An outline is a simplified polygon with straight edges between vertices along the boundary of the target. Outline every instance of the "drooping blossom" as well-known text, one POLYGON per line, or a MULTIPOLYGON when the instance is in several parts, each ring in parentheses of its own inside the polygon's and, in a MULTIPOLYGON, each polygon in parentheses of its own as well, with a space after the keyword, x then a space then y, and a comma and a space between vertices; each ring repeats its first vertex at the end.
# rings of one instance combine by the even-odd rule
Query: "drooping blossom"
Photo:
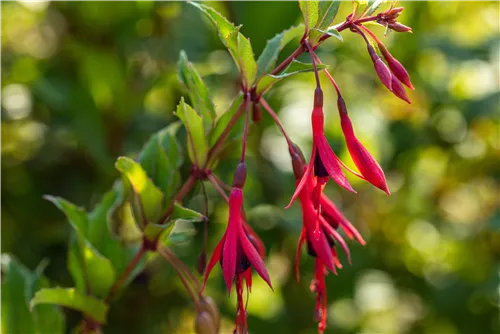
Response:
POLYGON ((232 189, 229 199, 229 217, 226 231, 216 247, 209 262, 204 279, 203 290, 209 275, 216 263, 219 262, 222 267, 224 279, 229 293, 231 293, 233 282, 235 286, 237 295, 237 315, 236 319, 235 332, 240 333, 247 333, 246 305, 243 299, 243 283, 250 293, 252 281, 252 267, 257 272, 268 285, 272 288, 270 278, 262 258, 264 253, 263 244, 256 235, 246 223, 242 214, 243 196, 242 188, 244 184, 246 172, 246 166, 241 162, 236 171, 232 189))
POLYGON ((320 195, 329 178, 331 178, 338 184, 351 192, 355 192, 348 181, 339 164, 339 160, 331 148, 325 136, 324 129, 323 96, 321 89, 318 86, 315 91, 314 100, 314 106, 311 117, 313 134, 313 144, 311 156, 305 172, 298 184, 287 208, 293 203, 307 183, 309 178, 314 178, 315 182, 315 186, 313 190, 317 208, 320 195))
POLYGON ((321 204, 320 208, 316 208, 315 201, 312 195, 316 180, 311 175, 305 175, 305 161, 298 147, 294 146, 289 150, 292 157, 292 163, 297 185, 306 176, 306 182, 298 195, 302 210, 302 228, 298 243, 295 268, 297 280, 300 279, 299 265, 302 246, 306 244, 308 254, 315 258, 315 266, 314 277, 310 286, 311 291, 316 294, 316 304, 314 317, 318 324, 318 333, 323 333, 326 328, 327 312, 327 294, 325 278, 329 270, 337 275, 336 268, 342 268, 335 247, 338 242, 346 255, 350 264, 350 253, 347 244, 337 230, 340 226, 348 237, 357 239, 362 245, 366 244, 359 233, 328 198, 325 194, 321 194, 320 200, 321 204), (318 224, 320 233, 317 233, 318 224))

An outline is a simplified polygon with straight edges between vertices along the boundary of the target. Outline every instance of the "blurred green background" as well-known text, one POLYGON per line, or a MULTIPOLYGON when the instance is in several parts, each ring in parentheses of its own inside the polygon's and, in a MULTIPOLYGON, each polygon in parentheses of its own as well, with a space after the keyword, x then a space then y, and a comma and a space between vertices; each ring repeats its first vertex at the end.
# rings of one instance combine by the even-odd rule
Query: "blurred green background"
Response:
MULTIPOLYGON (((363 41, 351 32, 343 31, 344 42, 332 39, 323 44, 318 53, 341 87, 358 137, 373 152, 385 170, 392 193, 390 197, 366 183, 350 178, 358 192, 356 196, 330 184, 326 190, 368 241, 365 247, 350 242, 353 264, 344 266, 338 277, 328 276, 328 333, 499 333, 500 223, 499 205, 500 99, 499 89, 500 39, 499 2, 401 2, 405 9, 399 21, 413 28, 414 34, 392 33, 384 40, 391 53, 405 65, 417 90, 409 92, 411 106, 392 96, 377 80, 363 41)), ((176 77, 176 64, 180 50, 185 50, 211 89, 218 113, 226 111, 238 89, 237 71, 211 25, 196 9, 181 2, 2 2, 1 162, 1 253, 12 253, 31 270, 44 258, 51 260, 45 272, 54 285, 72 286, 66 263, 70 226, 55 206, 41 198, 45 193, 60 196, 91 209, 118 176, 113 161, 120 155, 134 156, 151 134, 176 119, 172 112, 184 92, 176 77)), ((249 324, 252 333, 315 333, 314 296, 308 291, 314 262, 303 254, 301 283, 296 282, 293 275, 294 255, 301 222, 298 204, 286 212, 282 209, 293 192, 294 183, 285 142, 267 115, 261 123, 252 125, 246 205, 250 221, 269 249, 267 263, 275 290, 273 294, 260 279, 255 279, 249 306, 249 324)), ((162 261, 153 261, 113 305, 104 333, 192 333, 194 307, 171 269, 162 261)), ((268 39, 301 20, 296 2, 241 2, 208 2, 239 25, 259 55, 268 39)), ((310 146, 310 115, 314 83, 313 74, 300 74, 279 84, 267 97, 294 141, 308 154, 310 146)), ((338 155, 352 167, 340 130, 333 88, 324 80, 327 136, 338 155)), ((223 314, 223 333, 231 332, 235 309, 234 300, 227 298, 218 266, 206 292, 217 300, 223 314)), ((226 206, 209 188, 211 218, 209 255, 225 228, 226 206)), ((233 144, 216 172, 229 184, 239 148, 233 144)), ((184 261, 194 265, 200 248, 200 232, 193 242, 175 250, 184 261)), ((184 203, 201 210, 199 187, 184 203)), ((336 22, 341 22, 351 9, 351 2, 342 2, 336 22)), ((66 311, 68 331, 81 319, 76 312, 66 311)), ((282 53, 282 57, 296 48, 296 42, 282 53)), ((384 28, 373 27, 380 38, 384 28)))

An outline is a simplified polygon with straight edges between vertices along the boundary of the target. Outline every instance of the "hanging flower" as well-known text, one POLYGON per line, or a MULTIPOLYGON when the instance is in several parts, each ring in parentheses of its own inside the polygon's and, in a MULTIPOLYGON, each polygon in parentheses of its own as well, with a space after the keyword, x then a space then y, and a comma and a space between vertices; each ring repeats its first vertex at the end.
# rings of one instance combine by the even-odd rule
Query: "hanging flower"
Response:
POLYGON ((237 295, 237 314, 235 331, 241 333, 247 333, 246 304, 243 300, 243 283, 250 293, 252 281, 252 267, 257 272, 268 285, 272 288, 271 282, 262 257, 264 253, 263 245, 256 235, 246 223, 242 214, 243 196, 242 188, 245 180, 246 168, 241 162, 235 173, 235 179, 229 199, 229 217, 226 231, 216 247, 209 262, 204 279, 203 290, 209 275, 216 263, 219 262, 222 267, 224 279, 229 293, 231 293, 233 282, 235 286, 237 295))
POLYGON ((312 112, 313 146, 309 163, 303 176, 299 182, 287 208, 293 203, 306 184, 309 177, 313 177, 316 181, 316 185, 314 189, 316 201, 318 203, 320 195, 329 178, 331 178, 342 187, 352 192, 355 192, 348 181, 339 165, 339 160, 329 145, 324 133, 323 93, 319 87, 315 89, 314 107, 312 112))

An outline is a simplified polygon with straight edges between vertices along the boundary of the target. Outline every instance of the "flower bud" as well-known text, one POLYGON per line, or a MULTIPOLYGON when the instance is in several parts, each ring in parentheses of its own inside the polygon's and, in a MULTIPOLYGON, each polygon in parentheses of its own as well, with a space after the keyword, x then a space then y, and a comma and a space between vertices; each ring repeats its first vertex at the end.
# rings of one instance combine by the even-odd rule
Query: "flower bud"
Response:
POLYGON ((388 28, 398 32, 411 32, 412 30, 411 28, 400 23, 396 22, 389 22, 387 25, 388 28))
POLYGON ((379 16, 386 20, 393 20, 397 18, 404 9, 403 7, 397 7, 387 10, 386 12, 379 14, 379 16))
POLYGON ((395 76, 392 77, 392 82, 393 94, 405 101, 409 104, 411 104, 411 102, 404 88, 401 83, 395 76))
POLYGON ((199 313, 198 314, 195 320, 195 330, 196 334, 215 334, 217 333, 217 329, 213 320, 209 312, 203 311, 199 313))
POLYGON ((237 167, 234 174, 233 183, 233 187, 242 189, 245 183, 246 179, 246 165, 244 162, 240 162, 237 167))
POLYGON ((378 46, 382 54, 394 76, 395 76, 404 84, 411 89, 414 90, 414 88, 410 80, 409 74, 401 63, 391 55, 386 47, 381 43, 379 43, 378 46))
POLYGON ((349 152, 356 166, 364 178, 373 185, 390 194, 388 188, 383 170, 374 158, 355 136, 350 119, 346 113, 340 113, 341 123, 342 130, 344 134, 349 152))
POLYGON ((391 91, 392 91, 392 75, 388 67, 387 66, 377 54, 371 45, 368 44, 368 50, 374 64, 375 69, 378 76, 381 82, 391 91))
POLYGON ((216 331, 217 332, 219 331, 220 323, 220 313, 218 308, 214 300, 209 296, 202 296, 200 300, 200 302, 201 310, 209 313, 211 317, 214 322, 216 331))
POLYGON ((292 144, 292 147, 289 148, 289 152, 291 157, 294 174, 297 181, 299 181, 302 177, 305 171, 306 167, 306 161, 301 150, 300 149, 296 144, 292 144))

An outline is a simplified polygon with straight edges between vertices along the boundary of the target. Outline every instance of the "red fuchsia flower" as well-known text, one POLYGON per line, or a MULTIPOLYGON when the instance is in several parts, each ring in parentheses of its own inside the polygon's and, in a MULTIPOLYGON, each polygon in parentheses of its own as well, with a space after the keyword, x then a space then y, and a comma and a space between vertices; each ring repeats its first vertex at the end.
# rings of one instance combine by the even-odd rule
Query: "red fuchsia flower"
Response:
POLYGON ((314 178, 315 182, 314 193, 314 197, 316 200, 316 208, 318 205, 320 195, 329 178, 331 178, 342 187, 352 192, 355 192, 348 181, 339 165, 339 159, 335 154, 328 143, 324 133, 323 95, 321 90, 318 86, 315 91, 314 106, 311 117, 313 134, 313 147, 309 163, 304 174, 299 182, 287 208, 293 203, 307 183, 310 177, 314 178))
POLYGON ((317 207, 312 196, 315 186, 315 180, 311 174, 307 175, 304 173, 306 166, 305 161, 298 147, 295 146, 290 148, 290 152, 292 159, 292 164, 297 184, 307 176, 306 184, 299 193, 299 199, 301 203, 303 222, 302 229, 298 244, 296 258, 296 276, 298 281, 300 277, 299 266, 302 246, 306 243, 308 254, 315 258, 315 274, 310 286, 311 291, 316 294, 315 320, 319 322, 318 327, 319 333, 323 333, 326 328, 327 312, 327 295, 325 279, 325 275, 330 271, 337 275, 336 268, 342 268, 335 247, 336 243, 340 244, 347 256, 349 264, 351 262, 349 249, 345 241, 336 230, 340 226, 350 238, 356 238, 363 246, 365 242, 359 233, 327 197, 326 195, 322 194, 320 199, 321 205, 321 213, 317 207), (317 233, 318 224, 321 232, 317 233))
POLYGON ((341 122, 341 126, 349 152, 356 166, 361 173, 361 177, 372 184, 390 195, 385 176, 381 167, 369 152, 355 136, 351 121, 350 121, 345 103, 342 97, 339 95, 337 102, 337 104, 341 122))
POLYGON ((243 284, 244 282, 249 293, 251 289, 252 279, 252 266, 265 282, 272 288, 269 276, 262 258, 264 252, 263 245, 256 235, 246 223, 242 214, 243 196, 242 188, 244 184, 246 175, 246 167, 244 163, 240 163, 236 171, 232 189, 229 199, 229 214, 228 225, 226 231, 216 247, 209 262, 204 279, 203 290, 206 284, 209 274, 217 262, 221 263, 224 279, 230 294, 234 280, 237 296, 237 314, 235 332, 243 333, 247 333, 246 305, 243 300, 243 284))

